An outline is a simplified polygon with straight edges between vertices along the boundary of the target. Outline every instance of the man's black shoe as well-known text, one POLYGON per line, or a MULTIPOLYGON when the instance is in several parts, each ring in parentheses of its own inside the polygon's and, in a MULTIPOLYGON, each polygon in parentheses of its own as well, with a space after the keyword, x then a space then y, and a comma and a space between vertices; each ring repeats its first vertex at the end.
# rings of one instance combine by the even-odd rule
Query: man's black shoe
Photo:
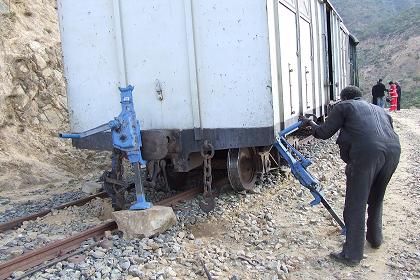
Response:
POLYGON ((353 267, 357 266, 360 262, 360 261, 353 260, 346 258, 343 252, 339 252, 341 253, 330 253, 330 257, 334 260, 341 263, 346 265, 349 266, 353 267))
POLYGON ((371 248, 375 249, 379 249, 381 245, 381 243, 375 243, 368 241, 368 245, 369 244, 371 248))

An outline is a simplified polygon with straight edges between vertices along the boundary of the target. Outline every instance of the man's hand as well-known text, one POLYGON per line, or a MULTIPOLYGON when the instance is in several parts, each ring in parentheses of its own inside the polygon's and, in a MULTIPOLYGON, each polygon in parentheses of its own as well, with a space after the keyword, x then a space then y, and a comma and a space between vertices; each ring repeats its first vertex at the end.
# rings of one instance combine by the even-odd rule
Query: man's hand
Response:
POLYGON ((306 128, 306 127, 310 126, 311 121, 310 119, 305 117, 306 116, 299 116, 299 121, 300 121, 303 123, 298 127, 302 129, 302 128, 306 128))

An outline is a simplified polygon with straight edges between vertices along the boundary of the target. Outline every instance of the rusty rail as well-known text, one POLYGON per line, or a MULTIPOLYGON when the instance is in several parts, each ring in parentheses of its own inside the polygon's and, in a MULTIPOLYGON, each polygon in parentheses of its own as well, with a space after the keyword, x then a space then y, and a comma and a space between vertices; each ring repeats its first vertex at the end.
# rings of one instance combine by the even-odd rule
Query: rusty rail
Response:
POLYGON ((24 221, 28 221, 38 219, 36 218, 42 217, 48 214, 53 210, 58 210, 66 208, 72 206, 78 206, 83 205, 92 200, 96 198, 102 198, 107 196, 107 192, 101 192, 96 194, 88 196, 84 198, 60 205, 60 206, 55 207, 30 215, 12 220, 8 222, 0 224, 0 232, 2 232, 13 229, 17 227, 22 225, 24 221))
POLYGON ((299 144, 299 145, 303 145, 307 144, 313 140, 314 139, 315 139, 313 135, 310 135, 302 139, 298 140, 299 144))
MULTIPOLYGON (((80 247, 81 244, 88 239, 93 238, 99 239, 103 237, 106 231, 111 231, 117 229, 117 225, 113 220, 65 239, 50 243, 44 247, 27 252, 20 256, 0 264, 0 280, 6 279, 8 277, 15 271, 23 271, 32 268, 52 259, 57 258, 63 259, 63 256, 80 247)), ((197 187, 184 192, 156 203, 157 205, 168 206, 173 206, 183 201, 193 198, 203 191, 201 187, 197 187)))
POLYGON ((99 238, 103 236, 104 232, 116 229, 117 224, 113 221, 95 227, 65 239, 50 243, 44 247, 26 253, 9 261, 0 264, 0 279, 5 279, 11 275, 15 271, 23 271, 25 270, 41 264, 45 261, 53 259, 61 256, 79 247, 81 243, 90 238, 99 238))

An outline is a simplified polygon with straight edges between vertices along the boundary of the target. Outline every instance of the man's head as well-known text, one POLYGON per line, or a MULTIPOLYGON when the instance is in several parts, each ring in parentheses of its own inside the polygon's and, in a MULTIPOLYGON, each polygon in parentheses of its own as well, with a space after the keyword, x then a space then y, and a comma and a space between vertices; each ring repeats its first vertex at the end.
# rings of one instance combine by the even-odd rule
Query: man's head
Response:
POLYGON ((353 99, 357 97, 362 97, 362 92, 358 87, 354 86, 348 86, 342 90, 340 94, 341 101, 342 100, 349 100, 353 99))
POLYGON ((378 82, 378 83, 382 83, 383 79, 379 79, 378 82))
POLYGON ((395 83, 392 81, 391 81, 387 84, 392 85, 395 83))
POLYGON ((394 84, 398 86, 400 84, 398 82, 394 82, 396 83, 394 84))

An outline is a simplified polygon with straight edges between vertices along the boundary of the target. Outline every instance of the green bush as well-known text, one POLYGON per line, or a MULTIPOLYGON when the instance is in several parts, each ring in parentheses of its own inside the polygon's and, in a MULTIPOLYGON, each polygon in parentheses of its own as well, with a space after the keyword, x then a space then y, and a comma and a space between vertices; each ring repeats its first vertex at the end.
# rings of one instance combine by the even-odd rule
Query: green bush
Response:
POLYGON ((413 108, 411 107, 420 108, 420 89, 416 89, 416 90, 411 92, 407 92, 403 91, 402 93, 401 100, 401 108, 406 109, 413 108))

